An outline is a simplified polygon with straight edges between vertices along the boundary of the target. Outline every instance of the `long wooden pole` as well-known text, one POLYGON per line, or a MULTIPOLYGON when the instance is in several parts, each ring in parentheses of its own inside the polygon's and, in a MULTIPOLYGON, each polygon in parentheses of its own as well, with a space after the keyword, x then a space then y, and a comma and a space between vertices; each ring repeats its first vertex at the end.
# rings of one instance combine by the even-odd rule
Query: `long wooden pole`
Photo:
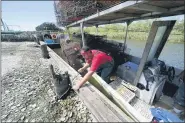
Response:
POLYGON ((110 97, 108 98, 110 98, 125 112, 136 122, 151 122, 143 116, 135 109, 127 102, 123 99, 121 95, 117 92, 108 84, 99 76, 95 73, 94 72, 93 77, 96 81, 97 82, 101 85, 99 86, 103 86, 101 87, 104 88, 109 95, 110 97))

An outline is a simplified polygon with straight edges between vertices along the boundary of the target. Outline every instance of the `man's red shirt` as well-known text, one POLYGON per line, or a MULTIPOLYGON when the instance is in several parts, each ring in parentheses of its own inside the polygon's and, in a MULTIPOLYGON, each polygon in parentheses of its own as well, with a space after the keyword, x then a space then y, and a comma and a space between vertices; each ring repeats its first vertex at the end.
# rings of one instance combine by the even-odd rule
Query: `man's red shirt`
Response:
POLYGON ((101 51, 97 50, 91 50, 92 54, 93 54, 93 58, 91 59, 86 59, 88 58, 85 59, 87 63, 91 64, 91 66, 90 70, 92 71, 96 71, 101 65, 107 63, 105 62, 110 62, 112 59, 112 57, 101 51))

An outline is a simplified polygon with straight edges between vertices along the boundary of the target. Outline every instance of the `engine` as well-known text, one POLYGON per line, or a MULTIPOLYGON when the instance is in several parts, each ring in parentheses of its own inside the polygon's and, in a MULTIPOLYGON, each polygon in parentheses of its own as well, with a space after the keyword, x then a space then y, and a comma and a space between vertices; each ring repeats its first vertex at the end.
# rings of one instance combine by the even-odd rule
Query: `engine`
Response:
MULTIPOLYGON (((163 86, 164 86, 166 80, 172 80, 174 77, 175 72, 172 72, 172 67, 169 67, 168 70, 164 62, 157 59, 153 59, 153 60, 147 63, 146 64, 140 78, 138 84, 137 82, 137 86, 139 89, 139 94, 136 95, 138 95, 140 99, 144 100, 146 103, 151 104, 153 103, 154 98, 157 100, 159 100, 161 95, 162 95, 163 86)), ((117 72, 116 72, 118 76, 127 82, 133 84, 138 69, 138 65, 134 63, 130 62, 126 62, 118 67, 117 72)))

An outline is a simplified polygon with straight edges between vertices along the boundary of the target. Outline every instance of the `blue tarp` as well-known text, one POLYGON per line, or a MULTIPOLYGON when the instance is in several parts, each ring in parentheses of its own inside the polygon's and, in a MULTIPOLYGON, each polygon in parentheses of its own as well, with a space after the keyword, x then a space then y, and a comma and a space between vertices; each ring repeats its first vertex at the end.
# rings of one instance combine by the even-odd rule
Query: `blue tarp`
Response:
POLYGON ((137 70, 139 66, 136 64, 132 62, 126 62, 125 64, 130 67, 131 67, 131 69, 135 72, 137 72, 137 70))
POLYGON ((54 40, 50 39, 46 39, 43 41, 47 44, 54 44, 55 43, 54 40))
POLYGON ((154 116, 157 121, 163 120, 163 122, 185 122, 181 120, 176 116, 176 115, 164 109, 160 108, 152 108, 150 109, 153 116, 153 118, 154 116))

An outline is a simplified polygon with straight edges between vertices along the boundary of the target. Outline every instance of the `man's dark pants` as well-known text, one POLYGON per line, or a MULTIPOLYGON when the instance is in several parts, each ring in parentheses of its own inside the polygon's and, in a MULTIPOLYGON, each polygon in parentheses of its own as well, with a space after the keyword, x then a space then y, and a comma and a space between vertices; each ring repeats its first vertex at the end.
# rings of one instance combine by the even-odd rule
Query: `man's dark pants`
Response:
POLYGON ((113 69, 114 65, 114 60, 110 61, 112 62, 107 62, 99 67, 99 69, 95 72, 100 76, 101 76, 102 79, 108 83, 109 83, 109 76, 111 73, 113 69))

